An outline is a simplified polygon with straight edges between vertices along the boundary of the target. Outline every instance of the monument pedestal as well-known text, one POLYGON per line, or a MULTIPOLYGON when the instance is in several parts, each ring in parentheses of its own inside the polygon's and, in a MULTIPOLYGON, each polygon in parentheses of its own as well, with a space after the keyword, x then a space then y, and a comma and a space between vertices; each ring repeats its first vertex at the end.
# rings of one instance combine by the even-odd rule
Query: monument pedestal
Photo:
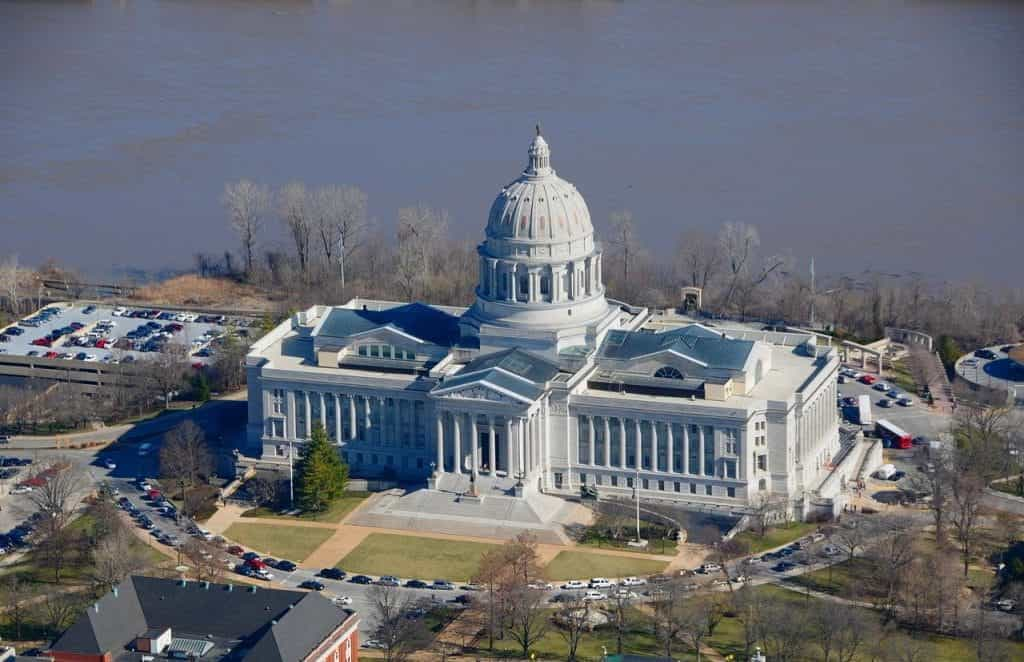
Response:
POLYGON ((427 489, 432 490, 438 490, 439 476, 435 475, 430 475, 427 480, 427 489))

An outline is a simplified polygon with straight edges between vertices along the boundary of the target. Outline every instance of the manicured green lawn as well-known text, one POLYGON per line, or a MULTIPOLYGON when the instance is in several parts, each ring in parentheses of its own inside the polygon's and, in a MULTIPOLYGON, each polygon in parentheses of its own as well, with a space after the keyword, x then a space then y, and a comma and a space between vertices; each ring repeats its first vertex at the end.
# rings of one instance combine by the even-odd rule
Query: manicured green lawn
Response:
POLYGON ((855 558, 851 561, 847 560, 834 564, 831 569, 825 568, 794 577, 786 580, 791 583, 814 590, 834 595, 851 595, 855 588, 863 589, 873 585, 873 569, 871 563, 861 558, 855 558))
POLYGON ((559 553, 545 569, 545 575, 552 580, 579 579, 594 577, 607 577, 642 576, 660 573, 668 566, 667 562, 588 552, 567 550, 559 553))
POLYGON ((577 545, 581 547, 591 548, 596 550, 607 549, 644 554, 657 554, 661 555, 674 556, 678 550, 676 541, 663 539, 654 540, 650 541, 647 549, 643 549, 629 546, 626 542, 622 542, 605 539, 593 538, 589 538, 578 542, 577 545))
POLYGON ((333 529, 250 523, 235 523, 224 533, 227 538, 245 547, 255 549, 262 553, 298 562, 303 560, 334 533, 333 529))
MULTIPOLYGON (((624 641, 623 652, 627 654, 654 655, 658 654, 658 643, 654 636, 649 617, 635 609, 630 609, 628 619, 630 626, 624 641)), ((616 639, 614 629, 608 626, 604 626, 584 635, 578 648, 578 658, 583 662, 596 662, 602 659, 604 646, 613 655, 616 650, 616 639)), ((546 634, 532 649, 538 659, 549 660, 564 660, 566 656, 566 642, 559 628, 552 623, 546 634)), ((495 641, 495 653, 499 656, 520 659, 521 650, 515 640, 507 636, 503 639, 495 641)), ((684 647, 679 644, 673 652, 676 659, 688 659, 677 655, 684 647)), ((484 636, 479 645, 486 650, 487 640, 484 636)))
POLYGON ((388 574, 406 578, 420 578, 425 580, 442 579, 453 581, 468 581, 476 571, 482 556, 497 545, 466 541, 438 539, 390 534, 372 533, 336 565, 347 572, 380 575, 388 574))
POLYGON ((242 517, 251 518, 295 519, 329 523, 339 523, 353 510, 361 504, 370 494, 369 492, 346 492, 340 499, 335 502, 325 511, 316 513, 303 512, 297 515, 286 515, 277 510, 264 507, 254 508, 243 513, 242 517))
POLYGON ((793 522, 779 526, 768 528, 764 536, 759 536, 757 531, 749 530, 737 534, 736 540, 748 544, 751 553, 758 553, 790 543, 816 530, 818 525, 813 523, 793 522))

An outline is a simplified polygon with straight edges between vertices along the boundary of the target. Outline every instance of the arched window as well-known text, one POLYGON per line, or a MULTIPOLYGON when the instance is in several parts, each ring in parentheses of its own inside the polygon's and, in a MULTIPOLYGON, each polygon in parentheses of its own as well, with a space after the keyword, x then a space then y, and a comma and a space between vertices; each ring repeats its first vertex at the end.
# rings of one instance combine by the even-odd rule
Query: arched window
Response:
POLYGON ((683 379, 684 377, 680 371, 674 367, 670 366, 663 366, 654 373, 654 377, 669 379, 683 379))
POLYGON ((763 362, 759 359, 755 366, 755 384, 759 383, 763 377, 763 362))

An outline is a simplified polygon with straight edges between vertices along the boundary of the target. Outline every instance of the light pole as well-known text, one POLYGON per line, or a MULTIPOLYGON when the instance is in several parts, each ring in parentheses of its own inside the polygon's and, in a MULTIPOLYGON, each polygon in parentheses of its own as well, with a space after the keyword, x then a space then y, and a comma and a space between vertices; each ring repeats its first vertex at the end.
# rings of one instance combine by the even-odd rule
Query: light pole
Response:
POLYGON ((294 510, 294 458, 293 460, 294 452, 294 441, 289 441, 289 491, 290 509, 294 510))

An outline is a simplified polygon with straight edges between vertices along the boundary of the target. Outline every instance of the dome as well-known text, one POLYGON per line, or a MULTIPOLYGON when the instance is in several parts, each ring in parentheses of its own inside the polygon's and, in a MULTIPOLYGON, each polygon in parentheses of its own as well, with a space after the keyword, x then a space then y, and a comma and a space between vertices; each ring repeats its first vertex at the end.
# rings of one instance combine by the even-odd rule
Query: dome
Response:
POLYGON ((593 228, 588 208, 582 196, 572 184, 558 177, 550 164, 550 150, 538 127, 536 135, 529 149, 529 163, 521 176, 501 190, 491 207, 486 230, 488 239, 497 239, 548 242, 564 242, 592 236, 593 228))

